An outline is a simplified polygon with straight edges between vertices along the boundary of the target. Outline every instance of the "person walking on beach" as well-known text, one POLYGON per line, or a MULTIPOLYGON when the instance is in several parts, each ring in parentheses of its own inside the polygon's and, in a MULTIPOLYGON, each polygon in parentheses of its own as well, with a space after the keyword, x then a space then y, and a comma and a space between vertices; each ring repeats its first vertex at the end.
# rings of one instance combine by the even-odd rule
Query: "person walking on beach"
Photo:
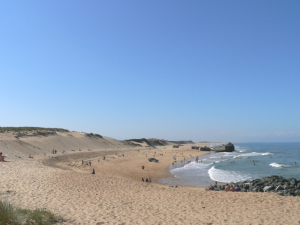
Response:
POLYGON ((142 166, 142 170, 144 170, 145 166, 142 166))
POLYGON ((144 178, 142 176, 142 182, 144 182, 144 178))
POLYGON ((95 174, 95 170, 93 168, 92 174, 95 174))

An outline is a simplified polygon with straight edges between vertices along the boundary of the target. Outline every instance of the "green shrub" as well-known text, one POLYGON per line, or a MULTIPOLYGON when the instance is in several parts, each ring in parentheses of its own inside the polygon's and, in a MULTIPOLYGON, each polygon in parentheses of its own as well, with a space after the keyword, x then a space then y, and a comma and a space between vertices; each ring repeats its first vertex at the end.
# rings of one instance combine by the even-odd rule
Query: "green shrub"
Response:
POLYGON ((1 201, 0 202, 0 225, 19 225, 17 214, 13 206, 7 202, 1 201))
POLYGON ((32 211, 31 211, 27 214, 27 218, 25 224, 26 225, 50 225, 56 223, 60 221, 61 220, 52 213, 43 209, 37 209, 32 211))
POLYGON ((8 202, 0 201, 0 225, 22 225, 20 224, 27 225, 50 225, 55 224, 59 222, 63 222, 64 220, 60 217, 56 216, 52 213, 44 209, 28 210, 30 209, 16 209, 10 204, 8 202))

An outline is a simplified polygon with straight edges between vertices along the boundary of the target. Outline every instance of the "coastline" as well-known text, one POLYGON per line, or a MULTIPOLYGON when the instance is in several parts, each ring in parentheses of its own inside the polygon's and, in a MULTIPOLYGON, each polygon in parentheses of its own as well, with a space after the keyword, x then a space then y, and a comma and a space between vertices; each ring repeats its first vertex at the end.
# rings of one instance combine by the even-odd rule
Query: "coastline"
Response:
MULTIPOLYGON (((150 177, 154 183, 165 185, 169 185, 161 181, 165 179, 175 182, 175 181, 182 186, 192 186, 194 185, 189 185, 179 180, 170 172, 169 168, 173 161, 173 157, 176 156, 180 160, 186 157, 186 163, 189 159, 193 159, 197 157, 201 157, 209 153, 206 152, 201 152, 198 150, 191 149, 192 144, 187 144, 189 145, 180 146, 180 148, 173 149, 171 145, 167 146, 162 146, 154 148, 144 148, 140 147, 121 149, 94 150, 89 152, 78 152, 61 155, 57 155, 55 159, 51 158, 46 158, 42 160, 43 165, 57 168, 85 173, 89 173, 93 167, 96 172, 99 171, 103 175, 126 179, 137 181, 141 181, 142 176, 143 178, 150 177), (147 159, 152 157, 156 158, 160 161, 158 163, 150 162, 147 159), (92 162, 92 166, 82 165, 82 160, 92 162), (144 170, 141 169, 142 166, 146 166, 144 170), (106 160, 103 160, 103 156, 106 156, 106 160), (193 157, 189 158, 191 154, 193 157), (125 157, 122 157, 123 153, 125 157)), ((201 186, 203 187, 208 185, 208 184, 201 186)))
MULTIPOLYGON (((174 185, 181 186, 196 187, 205 188, 215 184, 215 181, 210 178, 208 174, 207 176, 201 175, 197 176, 196 178, 191 180, 185 179, 185 180, 180 179, 181 177, 184 179, 184 177, 180 176, 175 176, 177 175, 171 172, 174 169, 181 168, 190 163, 194 161, 196 157, 193 158, 190 158, 184 162, 177 162, 173 164, 171 164, 168 168, 169 173, 170 171, 171 176, 169 177, 163 178, 158 181, 160 183, 171 186, 176 186, 174 185)), ((210 153, 211 152, 203 152, 204 154, 200 156, 199 155, 199 160, 206 159, 204 158, 209 157, 210 153)), ((227 183, 222 182, 218 182, 218 185, 223 185, 227 183)))
MULTIPOLYGON (((159 179, 173 176, 167 169, 172 163, 174 154, 180 161, 182 152, 187 156, 192 155, 193 159, 202 152, 190 149, 190 145, 186 145, 174 150, 172 146, 160 147, 154 149, 136 148, 95 149, 91 151, 85 150, 54 155, 36 155, 33 160, 28 158, 21 159, 17 158, 8 163, 0 163, 0 172, 5 182, 0 182, 0 195, 2 199, 6 199, 16 206, 26 208, 45 208, 67 220, 64 224, 80 225, 113 224, 159 224, 163 225, 174 224, 231 224, 298 224, 300 217, 298 210, 300 206, 299 198, 281 196, 274 193, 248 193, 206 192, 203 187, 178 186, 178 188, 173 188, 168 185, 164 185, 158 182, 159 179), (142 176, 152 178, 153 183, 147 184, 141 181, 142 176), (154 154, 160 163, 149 162, 148 158, 153 157, 154 154), (87 163, 90 159, 93 166, 81 165, 83 157, 87 163), (50 166, 44 164, 43 160, 49 160, 50 166), (96 169, 96 174, 91 174, 92 167, 96 169), (160 158, 156 156, 160 154, 164 154, 160 158), (143 171, 141 165, 146 166, 143 171), (107 160, 103 160, 104 154, 107 160)), ((203 151, 202 156, 208 153, 203 151)))

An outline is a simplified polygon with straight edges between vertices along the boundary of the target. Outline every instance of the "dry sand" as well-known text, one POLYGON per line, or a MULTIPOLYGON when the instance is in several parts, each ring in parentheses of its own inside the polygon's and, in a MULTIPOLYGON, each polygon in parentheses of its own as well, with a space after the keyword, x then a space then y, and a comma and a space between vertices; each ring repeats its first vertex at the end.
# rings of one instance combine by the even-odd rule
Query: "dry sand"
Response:
MULTIPOLYGON (((49 138, 34 139, 34 144, 27 139, 27 143, 33 146, 40 146, 41 151, 27 150, 35 153, 34 159, 13 157, 13 153, 22 154, 22 152, 12 148, 4 139, 0 143, 0 152, 9 154, 9 162, 0 164, 0 198, 8 200, 16 206, 26 208, 45 208, 64 217, 67 221, 63 224, 124 224, 128 225, 135 224, 300 224, 300 218, 299 210, 300 204, 299 197, 284 197, 277 194, 263 193, 238 193, 212 192, 206 191, 202 188, 180 186, 175 188, 157 183, 160 178, 171 176, 167 169, 172 162, 172 158, 175 154, 178 160, 183 159, 182 153, 186 158, 200 156, 201 152, 190 149, 190 145, 185 145, 176 150, 169 146, 149 149, 145 147, 129 148, 118 143, 104 144, 108 140, 104 140, 100 148, 90 151, 82 148, 86 141, 83 137, 80 153, 77 148, 75 152, 69 150, 66 155, 60 152, 56 155, 49 154, 51 151, 49 138), (141 182, 141 177, 151 177, 153 182, 149 184, 141 182), (154 152, 156 152, 155 158, 159 159, 160 163, 150 163, 147 159, 154 156, 154 152), (97 171, 95 175, 90 174, 93 168, 97 171), (91 160, 92 166, 84 165, 91 160), (41 148, 44 141, 47 149, 41 148), (102 160, 105 154, 107 160, 102 160), (145 170, 140 169, 144 164, 145 170), (45 157, 43 152, 48 152, 45 157)), ((51 141, 58 148, 62 139, 52 137, 51 141)))

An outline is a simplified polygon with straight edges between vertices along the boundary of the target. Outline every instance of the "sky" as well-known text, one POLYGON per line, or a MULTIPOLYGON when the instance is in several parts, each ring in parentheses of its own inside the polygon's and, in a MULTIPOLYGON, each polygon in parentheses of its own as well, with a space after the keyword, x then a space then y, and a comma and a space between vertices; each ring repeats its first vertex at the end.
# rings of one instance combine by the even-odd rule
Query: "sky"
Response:
POLYGON ((171 140, 254 142, 300 142, 300 0, 282 1, 255 0, 251 1, 209 1, 153 0, 149 1, 133 0, 96 1, 58 0, 47 1, 41 0, 13 1, 0 1, 0 78, 1 90, 0 126, 28 126, 64 128, 73 131, 95 133, 122 140, 133 138, 157 138, 171 140))

